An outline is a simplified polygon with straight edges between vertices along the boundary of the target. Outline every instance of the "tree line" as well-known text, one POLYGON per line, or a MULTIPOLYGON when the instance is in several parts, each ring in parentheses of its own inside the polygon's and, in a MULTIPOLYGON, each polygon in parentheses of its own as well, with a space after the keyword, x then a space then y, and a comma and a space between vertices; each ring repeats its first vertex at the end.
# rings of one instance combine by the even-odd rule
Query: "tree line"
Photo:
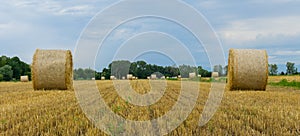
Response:
MULTIPOLYGON (((74 79, 79 80, 89 79, 93 78, 97 79, 101 79, 101 77, 106 77, 104 78, 109 79, 111 75, 115 76, 116 78, 120 79, 128 74, 132 74, 140 79, 145 79, 152 74, 156 73, 158 77, 164 76, 167 77, 176 77, 179 75, 184 78, 188 78, 189 74, 194 72, 198 75, 200 75, 203 77, 211 77, 212 72, 206 70, 201 66, 196 66, 198 67, 186 65, 175 66, 160 66, 153 64, 148 64, 144 61, 131 62, 126 60, 120 60, 118 61, 114 61, 108 65, 108 67, 103 69, 101 72, 98 72, 89 68, 85 69, 80 68, 74 70, 74 79)), ((22 61, 17 57, 12 57, 12 58, 5 56, 0 56, 0 81, 16 81, 20 80, 20 76, 28 75, 31 81, 31 70, 30 65, 22 61)), ((269 64, 269 75, 295 75, 300 74, 297 69, 295 63, 287 62, 286 67, 286 72, 278 72, 278 68, 277 64, 269 64)), ((228 66, 217 65, 213 67, 213 72, 218 72, 220 76, 227 76, 228 66)))
POLYGON ((1 56, 0 59, 0 81, 11 81, 15 80, 16 81, 20 80, 20 76, 27 75, 31 78, 31 70, 30 65, 29 65, 22 61, 17 57, 14 57, 10 58, 6 56, 1 56))
MULTIPOLYGON (((196 75, 200 75, 203 77, 211 77, 212 72, 206 70, 201 66, 196 66, 198 67, 188 65, 172 66, 160 66, 153 64, 148 64, 144 61, 131 62, 126 60, 117 60, 119 61, 114 61, 108 65, 108 67, 103 69, 101 72, 98 72, 89 68, 85 69, 80 68, 74 70, 74 79, 77 80, 81 80, 94 78, 97 80, 101 79, 101 77, 106 77, 104 78, 109 80, 110 76, 114 76, 118 79, 122 79, 122 77, 126 77, 127 74, 131 74, 136 77, 140 79, 145 79, 152 74, 156 74, 159 79, 161 76, 170 77, 176 77, 179 75, 183 78, 187 78, 189 77, 189 73, 196 73, 196 75)), ((219 75, 223 76, 227 75, 227 66, 223 67, 221 65, 217 65, 213 67, 214 71, 219 73, 219 75)))
POLYGON ((298 70, 295 65, 295 63, 289 62, 287 62, 286 65, 286 72, 283 72, 283 71, 279 73, 278 72, 278 68, 277 64, 270 64, 268 65, 269 69, 269 75, 296 75, 300 74, 298 71, 298 70))
MULTIPOLYGON (((131 74, 136 77, 140 79, 147 79, 147 77, 154 73, 159 77, 163 76, 168 77, 176 77, 179 75, 184 78, 188 78, 189 74, 194 72, 202 77, 211 77, 212 72, 206 70, 201 66, 196 67, 187 65, 173 66, 160 66, 153 64, 148 64, 144 61, 131 62, 124 60, 120 60, 118 61, 114 61, 108 65, 108 67, 103 69, 101 72, 98 72, 89 68, 85 69, 80 68, 74 70, 74 80, 81 80, 94 78, 97 80, 101 79, 101 77, 105 77, 105 79, 110 79, 110 76, 114 76, 118 79, 122 79, 122 77, 126 77, 127 74, 131 74)), ((273 76, 276 75, 295 75, 300 74, 294 63, 290 62, 287 62, 286 67, 286 72, 278 73, 278 68, 277 64, 268 64, 269 70, 269 75, 273 76)), ((215 65, 213 68, 213 72, 218 72, 220 76, 227 76, 228 70, 228 65, 224 66, 220 65, 215 65)))

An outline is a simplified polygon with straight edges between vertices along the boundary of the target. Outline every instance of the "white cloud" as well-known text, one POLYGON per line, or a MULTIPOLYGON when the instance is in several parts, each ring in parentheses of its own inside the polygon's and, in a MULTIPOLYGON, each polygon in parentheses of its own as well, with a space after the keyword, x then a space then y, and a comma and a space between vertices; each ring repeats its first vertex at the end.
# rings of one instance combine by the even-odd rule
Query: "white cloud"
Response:
POLYGON ((277 51, 273 54, 275 55, 286 56, 300 56, 300 50, 291 51, 287 51, 279 50, 281 51, 277 51))
POLYGON ((251 42, 268 37, 272 37, 275 39, 281 37, 291 37, 296 36, 300 34, 300 24, 297 22, 300 22, 300 16, 287 16, 283 17, 263 18, 256 18, 240 20, 230 22, 229 24, 218 32, 222 38, 224 40, 232 44, 232 43, 237 44, 242 44, 247 42, 251 42))
POLYGON ((88 5, 80 5, 78 6, 68 7, 60 10, 57 14, 60 15, 81 15, 88 14, 92 13, 93 7, 88 5))

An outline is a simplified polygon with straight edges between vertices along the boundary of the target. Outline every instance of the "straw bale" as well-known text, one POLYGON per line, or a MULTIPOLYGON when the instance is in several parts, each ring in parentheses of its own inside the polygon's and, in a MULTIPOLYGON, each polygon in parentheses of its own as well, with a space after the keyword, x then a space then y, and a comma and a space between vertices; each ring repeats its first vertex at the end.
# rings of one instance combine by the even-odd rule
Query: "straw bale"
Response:
POLYGON ((27 76, 21 76, 20 79, 21 82, 28 82, 29 81, 29 77, 27 76))
POLYGON ((33 58, 32 69, 32 74, 33 88, 36 90, 55 90, 53 89, 63 90, 72 89, 73 87, 73 64, 71 51, 67 50, 68 51, 62 50, 41 50, 37 49, 35 53, 33 58))
POLYGON ((262 50, 242 49, 230 49, 229 53, 228 68, 228 88, 231 90, 266 90, 266 88, 268 77, 268 56, 266 50, 262 50))

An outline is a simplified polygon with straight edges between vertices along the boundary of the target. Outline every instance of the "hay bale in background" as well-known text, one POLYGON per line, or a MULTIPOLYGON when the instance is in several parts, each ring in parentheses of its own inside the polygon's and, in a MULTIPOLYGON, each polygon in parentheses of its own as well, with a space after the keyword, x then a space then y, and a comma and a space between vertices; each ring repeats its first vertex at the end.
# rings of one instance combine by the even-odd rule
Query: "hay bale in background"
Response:
POLYGON ((41 50, 37 49, 35 53, 33 58, 32 69, 32 74, 33 88, 36 90, 42 90, 40 89, 50 90, 54 89, 63 90, 72 89, 73 87, 73 64, 71 51, 59 50, 41 50))
POLYGON ((219 77, 219 73, 217 72, 213 72, 212 75, 213 78, 218 78, 219 77))
POLYGON ((189 78, 195 78, 196 77, 196 73, 194 71, 193 73, 189 73, 189 78))
POLYGON ((102 75, 101 80, 105 80, 105 77, 103 76, 102 75))
POLYGON ((132 80, 133 76, 132 74, 127 74, 127 78, 128 80, 132 80))
POLYGON ((114 76, 110 76, 110 80, 115 80, 117 78, 114 76))
POLYGON ((268 56, 266 50, 262 50, 242 49, 230 49, 229 53, 228 66, 228 86, 230 90, 266 90, 266 88, 268 77, 268 56))
POLYGON ((151 79, 155 80, 157 78, 156 74, 151 74, 151 79))
POLYGON ((21 82, 29 82, 29 77, 27 76, 21 76, 20 79, 21 82))

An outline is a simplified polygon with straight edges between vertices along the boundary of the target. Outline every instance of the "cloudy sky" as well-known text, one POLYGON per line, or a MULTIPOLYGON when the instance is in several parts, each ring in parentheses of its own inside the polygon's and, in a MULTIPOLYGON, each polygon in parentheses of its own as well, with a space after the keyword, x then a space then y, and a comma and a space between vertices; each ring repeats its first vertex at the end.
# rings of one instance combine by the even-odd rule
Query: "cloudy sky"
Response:
MULTIPOLYGON (((270 1, 256 0, 233 1, 211 0, 184 0, 183 2, 189 4, 204 16, 215 32, 222 44, 224 54, 226 61, 229 48, 235 48, 266 49, 269 55, 269 62, 283 65, 288 61, 300 64, 300 0, 274 0, 270 1)), ((35 49, 69 49, 75 54, 76 45, 82 33, 96 14, 106 9, 111 5, 119 1, 117 0, 9 0, 0 2, 0 55, 14 56, 18 56, 25 62, 30 63, 35 49)), ((202 45, 190 32, 173 22, 158 18, 149 17, 128 21, 115 28, 107 37, 103 42, 103 46, 97 50, 95 65, 97 69, 101 69, 107 65, 112 59, 123 59, 116 57, 117 52, 125 46, 132 47, 123 50, 125 53, 135 49, 133 45, 137 47, 141 44, 150 46, 153 45, 160 45, 172 49, 171 45, 185 45, 192 55, 196 60, 196 64, 209 68, 209 63, 208 58, 202 45)), ((161 65, 171 65, 175 63, 174 59, 166 54, 149 51, 143 54, 138 54, 131 60, 144 60, 161 65)), ((132 4, 123 7, 121 14, 127 14, 127 11, 141 12, 143 9, 137 8, 140 6, 132 4)), ((167 8, 168 12, 172 12, 176 15, 182 13, 181 17, 186 17, 192 21, 189 15, 179 9, 172 11, 173 8, 167 8)), ((120 13, 102 19, 108 20, 116 18, 120 13)), ((183 54, 178 63, 184 63, 186 58, 183 54)), ((285 71, 284 67, 281 66, 279 71, 285 71)), ((168 1, 160 4, 163 5, 168 5, 168 1)), ((90 64, 82 64, 87 66, 90 64)))

